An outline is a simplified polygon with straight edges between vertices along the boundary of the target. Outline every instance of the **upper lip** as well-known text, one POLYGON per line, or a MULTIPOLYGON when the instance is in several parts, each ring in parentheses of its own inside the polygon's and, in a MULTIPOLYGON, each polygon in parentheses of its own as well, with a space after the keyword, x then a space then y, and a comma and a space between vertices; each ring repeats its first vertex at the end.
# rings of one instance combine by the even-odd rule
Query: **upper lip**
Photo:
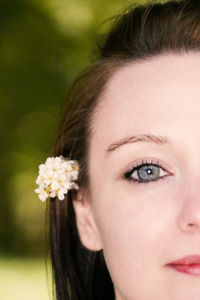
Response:
POLYGON ((189 255, 191 256, 186 256, 182 258, 171 262, 166 265, 180 265, 195 264, 200 264, 200 255, 189 255))

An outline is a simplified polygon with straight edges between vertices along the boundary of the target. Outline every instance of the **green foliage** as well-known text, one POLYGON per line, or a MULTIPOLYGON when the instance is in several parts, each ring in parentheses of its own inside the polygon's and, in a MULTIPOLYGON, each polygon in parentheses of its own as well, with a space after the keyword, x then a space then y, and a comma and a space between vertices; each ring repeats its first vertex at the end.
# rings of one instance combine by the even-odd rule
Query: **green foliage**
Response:
POLYGON ((1 195, 0 208, 0 229, 1 251, 5 253, 24 255, 30 255, 43 254, 43 250, 45 211, 45 204, 41 203, 34 192, 35 182, 38 172, 38 166, 50 155, 52 142, 55 132, 60 112, 69 84, 77 72, 88 63, 96 40, 96 34, 105 28, 102 25, 104 19, 118 12, 125 5, 130 4, 130 1, 120 0, 40 0, 0 0, 0 93, 1 97, 0 106, 1 117, 0 121, 1 147, 0 166, 2 171, 0 178, 1 195))

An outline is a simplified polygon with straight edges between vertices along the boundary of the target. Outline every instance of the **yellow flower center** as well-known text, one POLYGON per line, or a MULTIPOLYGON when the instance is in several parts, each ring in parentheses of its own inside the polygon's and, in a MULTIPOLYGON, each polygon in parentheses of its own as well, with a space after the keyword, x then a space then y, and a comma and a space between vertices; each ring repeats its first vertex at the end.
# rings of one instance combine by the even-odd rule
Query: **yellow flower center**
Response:
POLYGON ((64 182, 60 179, 58 179, 58 183, 61 184, 64 182))
POLYGON ((48 186, 49 187, 45 187, 44 190, 48 195, 50 191, 50 187, 48 186))

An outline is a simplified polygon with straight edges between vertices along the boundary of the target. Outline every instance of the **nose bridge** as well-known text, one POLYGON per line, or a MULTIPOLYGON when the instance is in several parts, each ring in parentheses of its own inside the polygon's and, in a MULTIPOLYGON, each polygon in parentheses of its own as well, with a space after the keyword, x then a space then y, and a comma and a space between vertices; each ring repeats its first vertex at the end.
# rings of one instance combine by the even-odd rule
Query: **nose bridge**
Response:
POLYGON ((187 231, 190 230, 199 230, 200 232, 200 171, 199 174, 194 175, 194 174, 189 177, 191 178, 187 180, 184 185, 182 193, 183 197, 182 207, 181 208, 180 213, 178 217, 178 224, 181 230, 187 231))

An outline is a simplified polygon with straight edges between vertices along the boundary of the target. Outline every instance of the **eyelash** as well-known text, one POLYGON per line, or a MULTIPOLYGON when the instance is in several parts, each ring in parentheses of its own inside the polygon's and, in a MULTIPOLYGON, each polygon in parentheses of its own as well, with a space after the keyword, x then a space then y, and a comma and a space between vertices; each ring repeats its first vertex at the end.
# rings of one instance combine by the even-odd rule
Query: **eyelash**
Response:
POLYGON ((164 171, 167 172, 160 162, 159 161, 155 161, 155 163, 153 160, 149 161, 146 161, 142 160, 142 162, 137 163, 136 166, 132 167, 132 169, 128 171, 124 174, 125 179, 129 180, 127 181, 132 181, 136 184, 145 184, 152 183, 165 178, 166 177, 170 175, 165 175, 154 180, 148 180, 144 181, 140 180, 136 180, 136 179, 132 177, 133 178, 129 177, 136 171, 142 167, 147 166, 155 166, 160 168, 164 171))

